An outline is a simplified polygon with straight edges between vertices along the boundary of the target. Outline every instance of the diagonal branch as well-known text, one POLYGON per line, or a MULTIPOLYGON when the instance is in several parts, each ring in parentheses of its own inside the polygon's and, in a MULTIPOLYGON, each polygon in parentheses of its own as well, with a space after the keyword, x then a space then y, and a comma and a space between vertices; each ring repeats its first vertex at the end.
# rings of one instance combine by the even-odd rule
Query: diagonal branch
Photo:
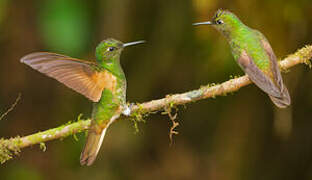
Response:
MULTIPOLYGON (((135 118, 140 118, 144 115, 157 111, 161 110, 165 110, 169 107, 171 107, 174 105, 181 105, 193 102, 200 100, 222 95, 239 90, 240 88, 251 84, 251 82, 246 74, 244 76, 236 78, 229 80, 217 85, 207 85, 199 89, 180 94, 168 95, 164 98, 147 102, 140 104, 135 105, 131 108, 131 112, 130 117, 135 118)), ((64 138, 71 135, 87 130, 90 124, 90 119, 86 120, 79 120, 75 122, 55 128, 40 132, 30 135, 22 137, 18 137, 7 139, 0 139, 0 162, 3 163, 12 157, 13 154, 18 154, 21 148, 24 148, 32 145, 39 144, 56 139, 64 138)), ((311 68, 310 60, 312 57, 312 45, 303 48, 299 50, 295 53, 287 57, 279 62, 280 67, 283 72, 294 66, 298 64, 308 64, 311 68)), ((125 118, 124 116, 120 118, 125 118)))

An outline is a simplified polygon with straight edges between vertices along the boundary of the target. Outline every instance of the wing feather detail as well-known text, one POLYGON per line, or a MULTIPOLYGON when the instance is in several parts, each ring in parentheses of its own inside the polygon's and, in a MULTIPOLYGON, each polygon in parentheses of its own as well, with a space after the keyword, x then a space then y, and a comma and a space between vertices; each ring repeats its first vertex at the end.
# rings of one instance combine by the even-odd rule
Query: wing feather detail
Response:
POLYGON ((281 96, 281 92, 279 88, 267 75, 258 68, 251 58, 246 52, 247 51, 243 51, 238 59, 238 61, 239 65, 243 68, 245 72, 254 83, 261 89, 265 92, 272 96, 276 97, 280 97, 281 96))
POLYGON ((276 84, 282 89, 284 88, 284 85, 280 71, 277 61, 277 59, 273 50, 268 42, 265 38, 266 37, 262 36, 264 38, 261 41, 261 43, 266 52, 269 57, 271 70, 273 74, 273 78, 276 84))
POLYGON ((108 84, 102 79, 103 77, 107 80, 114 80, 113 76, 108 73, 107 71, 99 72, 95 70, 96 64, 91 62, 81 60, 58 54, 45 52, 35 52, 37 53, 32 53, 23 57, 21 61, 36 70, 46 75, 55 79, 64 84, 68 87, 85 96, 94 102, 98 102, 100 100, 102 92, 104 88, 108 88, 107 85, 111 87, 112 82, 108 82, 108 84))
POLYGON ((288 90, 283 81, 282 77, 278 64, 277 59, 273 50, 271 46, 264 36, 260 33, 262 36, 263 37, 261 41, 262 45, 266 52, 269 57, 270 61, 271 70, 273 74, 273 78, 276 84, 279 88, 281 93, 281 95, 277 97, 270 96, 270 97, 272 100, 278 107, 283 108, 284 108, 290 105, 291 103, 291 99, 288 90))

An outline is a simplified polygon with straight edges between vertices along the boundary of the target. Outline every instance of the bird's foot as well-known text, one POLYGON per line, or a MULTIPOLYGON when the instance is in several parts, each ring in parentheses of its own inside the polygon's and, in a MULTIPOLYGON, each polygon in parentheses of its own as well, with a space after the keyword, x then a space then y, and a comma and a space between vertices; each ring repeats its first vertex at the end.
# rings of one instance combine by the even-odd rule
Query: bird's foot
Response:
POLYGON ((132 109, 132 107, 136 104, 132 103, 129 103, 131 104, 125 104, 123 107, 123 109, 122 114, 126 116, 130 116, 132 109))

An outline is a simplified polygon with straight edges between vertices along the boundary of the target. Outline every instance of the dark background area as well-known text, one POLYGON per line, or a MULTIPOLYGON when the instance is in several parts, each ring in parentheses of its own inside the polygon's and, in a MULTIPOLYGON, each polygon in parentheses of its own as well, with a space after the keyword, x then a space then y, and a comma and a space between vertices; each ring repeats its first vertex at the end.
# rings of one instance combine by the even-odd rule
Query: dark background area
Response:
MULTIPOLYGON (((113 0, 109 1, 59 0, 28 1, 0 0, 0 112, 4 112, 21 92, 22 99, 13 111, 0 121, 0 137, 6 138, 26 135, 58 126, 77 118, 81 112, 86 119, 90 116, 91 104, 87 99, 54 80, 39 73, 18 61, 22 56, 35 51, 49 51, 68 55, 82 59, 93 60, 96 45, 102 40, 111 37, 126 42, 145 39, 146 44, 125 49, 120 60, 127 76, 128 86, 127 94, 129 102, 143 102, 163 97, 168 94, 179 93, 198 88, 209 83, 220 83, 243 73, 233 59, 228 45, 224 38, 212 27, 192 27, 191 23, 209 20, 218 8, 228 9, 235 13, 245 24, 260 31, 265 34, 279 59, 312 42, 312 0, 239 0, 227 1, 205 0, 154 0, 113 0)), ((178 119, 181 125, 177 128, 179 135, 174 137, 173 146, 169 147, 168 134, 171 122, 168 117, 159 113, 146 118, 146 123, 139 123, 140 132, 136 135, 132 123, 128 121, 119 121, 110 127, 95 164, 90 167, 80 167, 79 158, 85 139, 85 133, 78 134, 78 141, 71 137, 46 143, 47 151, 42 153, 38 145, 24 149, 20 155, 0 166, 0 179, 18 180, 23 179, 39 180, 44 179, 196 179, 228 180, 257 179, 275 180, 280 179, 312 179, 312 78, 312 71, 306 66, 300 65, 293 68, 283 76, 292 98, 292 106, 282 110, 276 108, 265 94, 253 85, 249 86, 229 95, 201 101, 179 108, 178 119)))

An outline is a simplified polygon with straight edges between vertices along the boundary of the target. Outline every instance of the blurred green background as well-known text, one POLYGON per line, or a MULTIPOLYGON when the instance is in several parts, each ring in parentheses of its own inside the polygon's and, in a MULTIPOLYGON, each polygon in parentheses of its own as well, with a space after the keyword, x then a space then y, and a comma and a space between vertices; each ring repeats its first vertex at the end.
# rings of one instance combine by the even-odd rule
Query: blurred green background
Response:
MULTIPOLYGON (((312 42, 312 0, 235 0, 231 1, 201 0, 153 0, 94 0, 90 1, 78 0, 30 0, 26 1, 10 0, 0 0, 0 111, 4 112, 7 107, 13 103, 18 93, 22 92, 22 98, 17 107, 4 119, 0 121, 0 136, 5 138, 26 135, 52 128, 77 118, 80 113, 84 113, 84 118, 89 118, 92 104, 87 99, 54 80, 39 73, 18 62, 22 56, 34 51, 51 51, 89 60, 94 59, 94 49, 101 40, 111 37, 126 42, 143 39, 147 40, 147 44, 125 49, 122 55, 121 62, 127 77, 128 87, 127 95, 130 102, 142 102, 163 97, 167 94, 183 92, 211 83, 220 83, 235 75, 244 74, 233 60, 227 41, 212 27, 191 27, 192 22, 208 20, 218 8, 228 9, 234 12, 244 23, 264 33, 269 40, 277 56, 281 58, 312 42)), ((170 124, 169 118, 159 113, 148 117, 145 124, 139 124, 140 131, 137 135, 130 121, 118 121, 109 129, 96 162, 92 167, 80 167, 79 156, 85 140, 85 133, 78 135, 78 142, 72 137, 47 143, 47 151, 43 152, 36 146, 24 149, 20 155, 0 166, 0 179, 16 180, 67 179, 137 179, 202 179, 221 180, 264 179, 268 180, 287 179, 312 179, 312 72, 307 66, 299 65, 283 76, 292 98, 292 106, 284 110, 277 109, 266 95, 252 84, 235 93, 222 97, 200 101, 180 108, 178 118, 180 125, 177 129, 180 134, 174 138, 174 144, 170 148, 168 135, 170 124)))

